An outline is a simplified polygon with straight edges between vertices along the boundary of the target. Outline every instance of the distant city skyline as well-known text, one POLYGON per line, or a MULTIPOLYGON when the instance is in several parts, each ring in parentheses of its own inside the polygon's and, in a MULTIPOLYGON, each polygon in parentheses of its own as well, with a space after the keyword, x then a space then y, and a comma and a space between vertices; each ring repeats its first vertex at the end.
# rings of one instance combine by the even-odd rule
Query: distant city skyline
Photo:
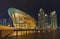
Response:
POLYGON ((0 18, 3 18, 1 19, 6 18, 8 19, 9 18, 8 13, 8 9, 11 8, 16 8, 21 10, 25 12, 33 17, 37 20, 38 20, 38 16, 37 16, 39 12, 39 9, 42 8, 43 8, 45 12, 49 15, 49 13, 55 10, 57 14, 57 19, 58 17, 57 21, 58 19, 58 25, 59 23, 58 27, 60 24, 60 20, 59 22, 60 18, 60 0, 17 0, 19 1, 15 0, 3 0, 5 1, 1 0, 0 1, 0 18))
POLYGON ((51 12, 48 16, 45 12, 44 9, 40 8, 38 15, 38 27, 42 28, 46 28, 50 27, 53 28, 57 28, 57 16, 56 11, 51 12), (50 20, 49 21, 49 19, 50 19, 50 20))

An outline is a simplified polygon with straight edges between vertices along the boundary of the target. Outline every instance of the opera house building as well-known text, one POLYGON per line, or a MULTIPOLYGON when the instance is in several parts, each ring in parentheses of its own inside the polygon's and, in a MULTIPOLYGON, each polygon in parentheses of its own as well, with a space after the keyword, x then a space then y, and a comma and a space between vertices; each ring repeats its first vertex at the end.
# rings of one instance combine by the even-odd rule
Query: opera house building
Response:
MULTIPOLYGON (((13 37, 16 36, 16 39, 18 39, 17 36, 20 36, 19 39, 21 38, 21 39, 24 39, 25 38, 26 39, 26 35, 28 35, 34 33, 33 31, 27 31, 25 29, 34 29, 36 27, 36 20, 26 13, 20 10, 14 8, 10 8, 8 9, 8 14, 12 18, 8 20, 11 20, 12 19, 13 27, 11 25, 10 26, 8 25, 8 26, 4 26, 2 25, 0 26, 0 37, 2 39, 4 38, 4 39, 9 39, 9 37, 11 37, 11 36, 13 37), (21 31, 20 29, 25 30, 25 31, 21 31), (21 36, 23 36, 22 38, 21 36)), ((29 38, 32 39, 28 36, 29 38)), ((11 39, 11 38, 10 39, 11 39)))
POLYGON ((19 28, 35 28, 36 26, 36 20, 26 13, 20 10, 14 8, 10 8, 9 10, 8 8, 8 13, 9 15, 12 19, 14 27, 19 28))

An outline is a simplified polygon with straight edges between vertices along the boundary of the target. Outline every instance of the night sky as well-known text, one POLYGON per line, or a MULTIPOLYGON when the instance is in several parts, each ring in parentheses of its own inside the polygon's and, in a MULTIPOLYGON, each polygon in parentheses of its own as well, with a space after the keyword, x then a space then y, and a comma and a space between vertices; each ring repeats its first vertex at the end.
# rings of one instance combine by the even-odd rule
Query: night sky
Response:
POLYGON ((60 24, 60 1, 58 0, 0 0, 0 17, 1 19, 5 18, 8 19, 9 18, 8 13, 8 9, 11 8, 16 8, 25 12, 33 17, 37 20, 38 20, 37 15, 39 13, 39 9, 42 8, 44 9, 45 13, 47 13, 49 16, 49 13, 55 10, 57 14, 58 22, 58 27, 60 24))

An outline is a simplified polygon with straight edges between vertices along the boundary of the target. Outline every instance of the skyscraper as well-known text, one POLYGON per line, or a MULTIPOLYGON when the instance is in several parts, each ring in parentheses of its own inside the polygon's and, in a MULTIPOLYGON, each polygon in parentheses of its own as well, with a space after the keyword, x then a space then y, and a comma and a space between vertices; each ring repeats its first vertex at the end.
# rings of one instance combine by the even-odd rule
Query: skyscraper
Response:
POLYGON ((52 11, 54 12, 51 12, 50 16, 51 22, 51 27, 53 28, 57 28, 57 18, 56 11, 52 11))
POLYGON ((45 14, 43 9, 41 8, 38 15, 38 26, 41 28, 45 28, 45 14))
POLYGON ((40 27, 40 12, 38 15, 38 27, 40 27))
POLYGON ((7 24, 7 19, 2 19, 3 24, 2 22, 2 24, 6 26, 7 24))
POLYGON ((45 14, 45 27, 48 27, 49 25, 49 19, 47 14, 45 14))

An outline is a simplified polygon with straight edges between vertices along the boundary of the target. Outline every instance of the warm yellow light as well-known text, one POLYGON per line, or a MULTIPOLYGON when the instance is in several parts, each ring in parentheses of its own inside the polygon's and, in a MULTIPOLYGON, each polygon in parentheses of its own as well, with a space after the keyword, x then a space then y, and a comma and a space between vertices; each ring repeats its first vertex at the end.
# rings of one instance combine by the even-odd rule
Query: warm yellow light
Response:
POLYGON ((18 17, 20 15, 17 13, 15 13, 15 17, 18 17))

